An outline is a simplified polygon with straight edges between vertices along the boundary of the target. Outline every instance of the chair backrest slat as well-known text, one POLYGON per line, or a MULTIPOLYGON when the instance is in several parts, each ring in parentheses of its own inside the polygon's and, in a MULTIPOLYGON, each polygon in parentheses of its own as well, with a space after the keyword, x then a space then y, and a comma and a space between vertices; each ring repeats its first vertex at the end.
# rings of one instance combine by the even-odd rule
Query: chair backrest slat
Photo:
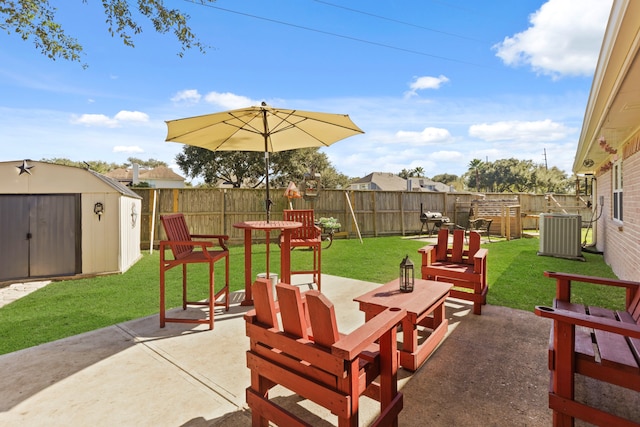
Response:
POLYGON ((453 243, 451 255, 451 261, 457 263, 463 263, 464 240, 465 230, 454 229, 453 243))
POLYGON ((283 210, 283 219, 286 221, 293 221, 302 223, 302 227, 298 228, 292 230, 291 239, 313 239, 317 237, 316 232, 314 210, 310 209, 306 209, 304 210, 283 210))
POLYGON ((445 228, 439 230, 438 234, 436 250, 436 261, 444 262, 447 261, 447 254, 448 244, 449 230, 445 228))
MULTIPOLYGON (((173 214, 161 215, 160 219, 163 225, 168 241, 192 241, 191 237, 184 215, 180 213, 173 214)), ((175 259, 181 259, 190 255, 193 251, 193 246, 183 245, 171 245, 172 252, 175 259)))
POLYGON ((278 305, 279 303, 283 331, 288 334, 297 338, 308 338, 308 328, 301 294, 299 288, 285 283, 279 283, 275 286, 278 297, 278 305))
POLYGON ((435 257, 436 261, 443 262, 474 264, 474 256, 480 248, 481 241, 479 232, 469 232, 469 249, 465 251, 464 241, 465 239, 465 230, 457 229, 453 231, 453 241, 451 247, 449 247, 449 230, 445 228, 439 230, 435 257))
POLYGON ((273 328, 278 326, 277 315, 275 307, 271 282, 266 279, 257 279, 252 286, 252 294, 257 321, 261 323, 273 328))
POLYGON ((481 238, 479 233, 471 231, 469 234, 469 238, 468 259, 465 261, 469 264, 474 264, 474 257, 476 253, 480 248, 481 242, 481 238))
POLYGON ((305 295, 312 333, 314 342, 319 345, 326 347, 330 347, 340 339, 340 337, 337 325, 334 306, 323 294, 316 290, 306 291, 305 295))

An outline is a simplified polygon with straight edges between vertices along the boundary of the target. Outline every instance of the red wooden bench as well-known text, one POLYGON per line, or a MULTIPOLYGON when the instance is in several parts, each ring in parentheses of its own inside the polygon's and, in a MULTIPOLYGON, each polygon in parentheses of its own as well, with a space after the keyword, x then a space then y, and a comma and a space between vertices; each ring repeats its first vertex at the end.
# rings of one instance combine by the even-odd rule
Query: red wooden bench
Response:
POLYGON ((640 426, 635 422, 575 400, 575 375, 580 374, 608 383, 640 392, 640 283, 604 278, 552 272, 544 272, 545 276, 556 279, 556 296, 553 307, 535 307, 535 314, 553 320, 549 351, 549 368, 551 372, 551 381, 549 395, 549 406, 553 411, 553 421, 555 426, 573 426, 575 417, 599 426, 640 426), (626 299, 625 310, 617 311, 574 303, 570 300, 572 282, 588 283, 626 288, 626 299))
POLYGON ((314 209, 306 209, 304 210, 283 210, 283 219, 286 221, 293 221, 302 223, 301 227, 292 230, 291 235, 291 248, 302 247, 312 248, 313 252, 313 269, 299 270, 292 270, 290 274, 313 274, 313 283, 316 283, 319 291, 321 291, 321 248, 322 240, 321 236, 322 232, 321 228, 315 225, 314 209))
POLYGON ((202 323, 209 324, 209 330, 214 328, 214 306, 224 306, 227 312, 229 308, 229 252, 226 246, 226 241, 230 238, 225 235, 190 235, 183 213, 161 215, 160 219, 168 239, 159 242, 160 257, 160 328, 165 327, 165 322, 189 323, 202 323), (166 271, 178 266, 182 266, 182 288, 183 310, 187 309, 187 305, 209 306, 209 315, 207 319, 172 318, 166 316, 165 289, 165 275, 166 271), (209 268, 209 297, 207 301, 189 301, 187 294, 187 265, 194 263, 207 263, 209 268), (214 280, 214 265, 216 261, 225 259, 225 284, 219 291, 215 293, 214 280), (170 249, 174 259, 166 259, 166 248, 170 249), (213 251, 214 244, 210 239, 216 239, 219 247, 213 251), (224 295, 224 302, 215 302, 221 295, 224 295), (192 240, 195 239, 209 239, 207 240, 192 240))
POLYGON ((441 229, 438 234, 437 244, 422 247, 419 251, 422 255, 422 263, 421 268, 422 278, 426 280, 435 280, 448 282, 454 285, 450 292, 451 297, 472 301, 474 314, 480 315, 482 305, 486 304, 486 296, 488 291, 487 280, 487 270, 486 259, 488 250, 480 247, 480 236, 477 232, 469 231, 469 244, 466 250, 464 245, 465 230, 457 229, 453 231, 453 243, 449 248, 449 229, 441 229))
POLYGON ((269 400, 269 389, 279 385, 325 408, 338 417, 338 426, 358 426, 359 396, 364 394, 379 401, 381 409, 374 425, 397 426, 397 419, 403 405, 402 393, 397 390, 398 359, 396 349, 396 327, 406 314, 405 310, 387 309, 346 336, 337 332, 334 307, 323 294, 316 290, 306 291, 302 297, 299 287, 279 283, 276 287, 279 300, 274 304, 272 287, 267 280, 259 279, 253 284, 254 309, 245 315, 246 334, 250 339, 250 348, 247 352, 247 365, 251 372, 251 385, 246 391, 247 403, 252 412, 253 426, 268 426, 270 421, 279 426, 306 426, 311 425, 278 404, 278 399, 269 400), (277 323, 279 310, 282 326, 277 323))

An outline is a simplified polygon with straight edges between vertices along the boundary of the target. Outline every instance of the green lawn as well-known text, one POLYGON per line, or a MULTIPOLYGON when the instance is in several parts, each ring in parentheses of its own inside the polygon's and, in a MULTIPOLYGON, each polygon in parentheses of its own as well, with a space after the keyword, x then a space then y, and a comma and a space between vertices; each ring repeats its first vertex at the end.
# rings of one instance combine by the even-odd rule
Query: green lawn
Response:
MULTIPOLYGON (((158 313, 158 297, 159 255, 157 251, 150 255, 145 250, 143 258, 124 274, 84 279, 55 282, 0 309, 0 354, 6 353, 133 319, 158 313)), ((489 294, 487 303, 531 311, 535 305, 550 305, 555 292, 555 282, 542 276, 545 270, 569 272, 608 277, 615 277, 599 255, 585 253, 586 262, 537 256, 538 238, 525 238, 517 240, 495 242, 483 246, 489 248, 488 265, 489 294)), ((332 247, 322 252, 322 272, 326 274, 373 282, 384 283, 398 276, 399 263, 407 253, 415 264, 418 276, 420 260, 417 250, 426 244, 417 240, 394 236, 364 239, 362 244, 359 239, 335 240, 332 247)), ((574 286, 575 298, 610 308, 623 307, 624 295, 622 290, 604 290, 600 287, 585 285, 574 286)), ((231 250, 231 291, 244 289, 244 250, 242 246, 233 246, 231 250)), ((206 267, 202 265, 190 265, 190 289, 194 290, 191 298, 206 298, 206 267)), ((167 275, 168 292, 167 299, 169 307, 180 306, 180 269, 175 269, 167 275)), ((264 271, 265 259, 265 245, 255 245, 254 250, 254 269, 252 276, 264 271)), ((292 269, 311 262, 312 251, 296 249, 292 257, 292 269)), ((279 250, 276 244, 271 244, 271 271, 279 272, 279 250)), ((223 263, 216 264, 216 282, 222 281, 223 263)))

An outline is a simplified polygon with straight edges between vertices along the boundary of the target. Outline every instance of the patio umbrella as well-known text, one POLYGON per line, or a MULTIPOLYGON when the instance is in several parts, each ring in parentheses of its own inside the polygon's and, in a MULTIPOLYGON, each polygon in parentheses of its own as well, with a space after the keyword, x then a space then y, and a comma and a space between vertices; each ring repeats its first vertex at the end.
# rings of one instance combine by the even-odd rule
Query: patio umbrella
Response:
POLYGON ((182 143, 215 151, 265 151, 266 182, 266 204, 267 222, 270 218, 269 173, 269 153, 302 148, 328 146, 347 137, 364 132, 346 115, 275 108, 263 102, 260 106, 256 106, 188 118, 167 121, 168 131, 166 141, 182 143))

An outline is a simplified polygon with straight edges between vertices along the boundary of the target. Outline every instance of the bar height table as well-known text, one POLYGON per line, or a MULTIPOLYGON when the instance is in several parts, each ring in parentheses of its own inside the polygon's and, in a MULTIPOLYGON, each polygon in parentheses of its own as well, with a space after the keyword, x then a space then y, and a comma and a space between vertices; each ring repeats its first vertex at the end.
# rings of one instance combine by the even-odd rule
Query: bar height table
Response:
POLYGON ((233 228, 244 229, 245 265, 245 297, 241 304, 242 306, 253 305, 251 287, 253 279, 252 274, 252 244, 251 233, 255 230, 263 230, 266 234, 266 276, 269 280, 270 252, 269 248, 270 238, 270 232, 274 230, 282 232, 283 239, 281 247, 281 271, 280 275, 281 281, 290 284, 291 280, 290 254, 291 250, 290 243, 291 235, 291 231, 302 226, 302 223, 293 221, 246 221, 233 224, 233 228))

